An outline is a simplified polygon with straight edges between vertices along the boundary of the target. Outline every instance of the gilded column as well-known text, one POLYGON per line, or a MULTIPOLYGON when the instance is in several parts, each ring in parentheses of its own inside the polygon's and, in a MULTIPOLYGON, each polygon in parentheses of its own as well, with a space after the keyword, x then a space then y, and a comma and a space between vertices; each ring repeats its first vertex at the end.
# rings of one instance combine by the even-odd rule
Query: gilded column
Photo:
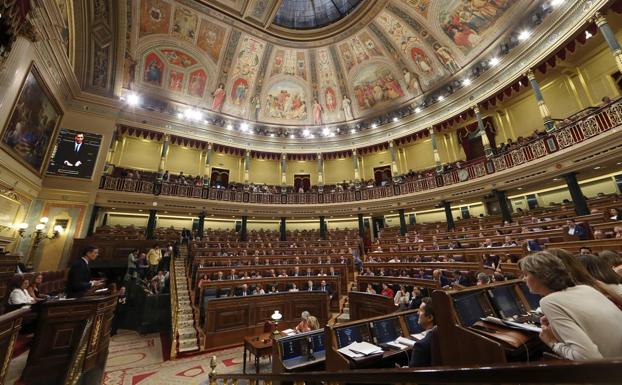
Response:
POLYGON ((391 157, 391 171, 393 175, 399 175, 398 159, 394 142, 395 141, 391 140, 389 142, 389 150, 391 157))
POLYGON ((213 149, 213 145, 212 143, 208 143, 206 152, 205 156, 204 173, 204 177, 209 180, 211 173, 211 164, 213 149))
POLYGON ((318 183, 319 187, 324 185, 324 180, 323 176, 324 172, 323 173, 324 167, 323 158, 322 153, 318 153, 317 156, 317 169, 318 179, 318 183))
POLYGON ((433 153, 436 170, 439 174, 442 170, 442 166, 438 149, 436 137, 433 127, 430 127, 429 130, 430 134, 433 153))
POLYGON ((105 175, 110 175, 112 172, 114 167, 113 162, 114 154, 117 148, 119 142, 118 137, 116 129, 113 133, 108 153, 107 154, 104 172, 105 175))
POLYGON ((286 153, 282 153, 281 156, 281 183, 284 187, 287 183, 287 176, 286 172, 287 160, 287 155, 286 153))
POLYGON ((529 80, 535 95, 540 113, 543 119, 546 131, 552 131, 555 127, 554 121, 552 120, 550 112, 546 104, 542 93, 539 85, 532 70, 529 70, 526 74, 529 80))
POLYGON ((360 181, 359 163, 359 159, 358 154, 356 149, 353 149, 352 151, 352 155, 354 166, 354 177, 355 181, 360 181))
POLYGON ((245 152, 244 165, 244 181, 245 183, 249 183, 250 179, 250 170, 251 150, 249 149, 248 148, 245 152))
POLYGON ((485 155, 487 158, 492 156, 493 154, 490 144, 481 115, 481 113, 477 105, 473 107, 476 116, 478 127, 478 135, 481 137, 484 148, 485 155))
POLYGON ((604 15, 599 12, 597 12, 594 17, 594 21, 603 35, 614 57, 617 66, 619 71, 622 72, 622 49, 606 19, 604 15))

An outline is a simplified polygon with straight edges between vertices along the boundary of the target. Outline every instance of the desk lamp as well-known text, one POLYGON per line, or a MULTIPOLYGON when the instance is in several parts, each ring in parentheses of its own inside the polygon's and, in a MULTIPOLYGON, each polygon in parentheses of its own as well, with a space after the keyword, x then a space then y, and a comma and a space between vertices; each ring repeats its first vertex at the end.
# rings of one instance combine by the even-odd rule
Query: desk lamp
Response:
POLYGON ((275 310, 273 314, 272 313, 271 318, 275 326, 273 333, 273 336, 277 336, 281 333, 278 330, 278 324, 279 322, 282 318, 283 317, 279 310, 275 310))

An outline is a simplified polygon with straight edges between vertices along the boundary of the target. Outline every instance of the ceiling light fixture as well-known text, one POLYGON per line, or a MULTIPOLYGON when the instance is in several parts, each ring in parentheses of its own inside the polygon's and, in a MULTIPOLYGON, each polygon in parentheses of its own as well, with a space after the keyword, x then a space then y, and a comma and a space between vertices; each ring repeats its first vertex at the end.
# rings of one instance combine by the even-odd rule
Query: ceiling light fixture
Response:
POLYGON ((230 123, 229 122, 226 126, 227 131, 228 130, 232 130, 233 129, 233 125, 230 123))
POLYGON ((291 134, 290 137, 290 139, 295 139, 295 135, 293 134, 291 134))
POLYGON ((592 37, 594 36, 587 30, 585 32, 585 39, 587 40, 591 38, 592 37))
POLYGON ((437 100, 440 102, 444 100, 446 98, 442 95, 441 95, 439 96, 438 96, 437 100))
POLYGON ((520 41, 524 41, 528 39, 530 37, 531 33, 531 32, 527 30, 524 30, 519 33, 518 38, 520 41))
POLYGON ((473 81, 469 78, 465 78, 462 83, 465 86, 467 86, 471 84, 472 82, 473 81))
POLYGON ((490 59, 489 64, 492 68, 493 67, 499 64, 500 60, 499 58, 495 57, 494 57, 490 59))
POLYGON ((350 133, 351 131, 351 134, 356 134, 357 130, 356 132, 356 129, 351 129, 350 133))
POLYGON ((244 132, 248 131, 249 130, 249 126, 248 123, 244 122, 240 124, 240 130, 244 132))
POLYGON ((372 129, 375 129, 379 126, 375 123, 373 123, 371 126, 372 129))
POLYGON ((329 136, 331 132, 329 128, 327 127, 325 127, 322 131, 323 136, 329 136))
POLYGON ((415 113, 420 113, 421 112, 421 108, 420 107, 416 107, 418 108, 415 108, 415 113))
POLYGON ((310 133, 309 129, 304 129, 303 131, 303 135, 307 137, 310 136, 310 133))
POLYGON ((551 4, 551 6, 555 7, 560 5, 564 3, 566 1, 564 0, 552 0, 550 4, 551 4))
POLYGON ((399 118, 397 117, 393 117, 393 122, 395 122, 399 121, 399 118))
POLYGON ((139 105, 141 100, 140 96, 134 93, 132 93, 127 96, 127 104, 131 106, 135 106, 139 105))
POLYGON ((602 168, 601 166, 596 166, 592 169, 597 170, 598 170, 602 168))

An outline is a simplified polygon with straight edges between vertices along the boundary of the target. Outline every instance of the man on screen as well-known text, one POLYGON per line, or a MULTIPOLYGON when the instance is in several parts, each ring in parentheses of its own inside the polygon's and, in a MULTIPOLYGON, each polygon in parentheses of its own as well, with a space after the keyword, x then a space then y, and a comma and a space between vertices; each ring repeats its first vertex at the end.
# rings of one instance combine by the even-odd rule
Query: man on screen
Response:
POLYGON ((84 163, 87 151, 85 142, 83 144, 84 138, 84 133, 79 133, 74 137, 74 142, 68 143, 63 143, 59 149, 60 160, 61 160, 64 166, 73 167, 80 167, 84 163))

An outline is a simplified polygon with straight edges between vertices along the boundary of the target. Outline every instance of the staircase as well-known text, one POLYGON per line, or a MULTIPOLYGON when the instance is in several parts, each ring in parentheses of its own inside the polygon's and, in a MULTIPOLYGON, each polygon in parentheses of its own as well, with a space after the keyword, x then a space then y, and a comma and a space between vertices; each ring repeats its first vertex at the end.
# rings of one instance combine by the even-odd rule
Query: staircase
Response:
POLYGON ((200 344, 198 318, 192 304, 188 284, 188 278, 186 270, 186 263, 188 252, 186 245, 179 245, 179 254, 172 259, 170 276, 171 282, 171 302, 173 329, 173 334, 171 352, 171 358, 175 358, 179 354, 187 354, 200 351, 200 344))

